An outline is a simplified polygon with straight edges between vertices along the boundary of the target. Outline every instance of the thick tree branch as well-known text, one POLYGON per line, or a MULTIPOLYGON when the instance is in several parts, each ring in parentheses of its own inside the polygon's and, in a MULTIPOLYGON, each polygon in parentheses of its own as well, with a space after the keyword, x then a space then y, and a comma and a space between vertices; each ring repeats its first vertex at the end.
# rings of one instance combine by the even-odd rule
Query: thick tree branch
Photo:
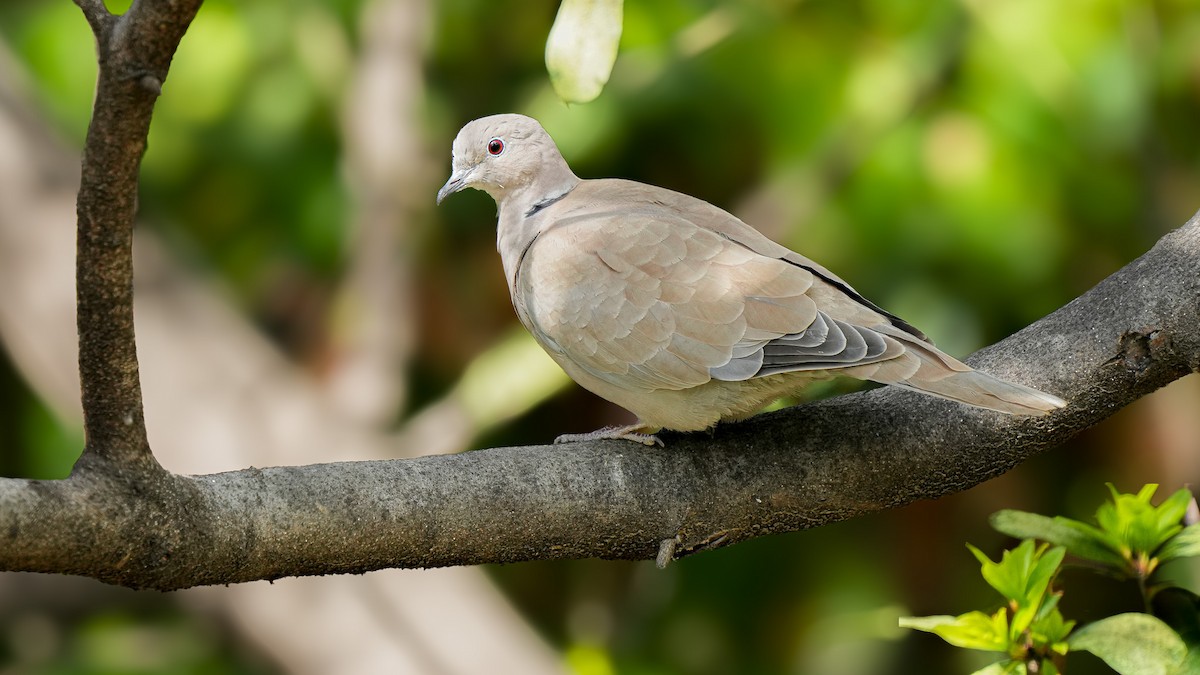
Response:
POLYGON ((93 30, 98 44, 99 68, 95 104, 84 150, 77 208, 78 225, 76 270, 80 373, 86 443, 81 469, 96 457, 146 465, 154 465, 146 436, 134 336, 133 311, 132 233, 137 204, 139 171, 154 105, 178 44, 200 5, 202 0, 138 0, 120 17, 110 15, 100 0, 76 0, 93 30))
POLYGON ((663 450, 610 442, 486 450, 453 456, 250 470, 196 477, 164 474, 150 482, 116 471, 92 470, 63 481, 0 480, 0 569, 82 574, 122 585, 167 589, 297 575, 362 572, 387 567, 420 567, 578 557, 668 559, 766 534, 808 528, 962 490, 1002 473, 1101 420, 1133 400, 1200 367, 1200 214, 1148 252, 1073 302, 1017 334, 974 355, 972 365, 1065 396, 1071 406, 1047 418, 1010 417, 887 388, 768 414, 706 434, 668 435, 663 450))

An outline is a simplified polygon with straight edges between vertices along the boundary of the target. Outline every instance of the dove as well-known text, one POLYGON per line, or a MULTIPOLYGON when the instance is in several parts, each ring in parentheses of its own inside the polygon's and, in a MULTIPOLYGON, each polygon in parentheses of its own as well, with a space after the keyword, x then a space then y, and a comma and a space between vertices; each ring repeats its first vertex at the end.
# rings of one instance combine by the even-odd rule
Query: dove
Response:
POLYGON ((635 424, 560 436, 555 442, 621 438, 649 445, 660 444, 659 430, 696 431, 754 415, 767 405, 819 379, 842 376, 892 385, 982 408, 1015 415, 1043 415, 1066 405, 1061 398, 977 371, 939 350, 920 330, 868 300, 830 270, 768 238, 733 215, 705 201, 675 191, 623 179, 579 179, 570 168, 550 136, 534 118, 504 113, 466 123, 452 143, 452 174, 436 195, 439 206, 448 195, 470 187, 488 193, 498 205, 497 245, 516 315, 540 345, 577 384, 635 414, 635 424))

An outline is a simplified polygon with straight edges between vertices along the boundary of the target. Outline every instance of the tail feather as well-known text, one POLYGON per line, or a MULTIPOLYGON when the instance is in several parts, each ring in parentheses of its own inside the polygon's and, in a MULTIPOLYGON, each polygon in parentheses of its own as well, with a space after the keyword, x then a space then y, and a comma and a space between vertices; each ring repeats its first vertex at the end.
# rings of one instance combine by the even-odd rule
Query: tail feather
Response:
MULTIPOLYGON (((1043 415, 1065 406, 1066 402, 1059 397, 1022 385, 1006 381, 983 372, 974 370, 928 344, 907 343, 908 355, 915 357, 921 364, 905 378, 887 379, 885 383, 907 388, 970 405, 1015 415, 1043 415)), ((881 382, 885 380, 872 378, 881 382)))
POLYGON ((1065 401, 1057 397, 1026 386, 1006 381, 979 371, 972 370, 964 372, 951 372, 938 379, 927 379, 920 377, 920 372, 914 377, 893 384, 971 405, 1014 415, 1043 415, 1065 406, 1065 401))

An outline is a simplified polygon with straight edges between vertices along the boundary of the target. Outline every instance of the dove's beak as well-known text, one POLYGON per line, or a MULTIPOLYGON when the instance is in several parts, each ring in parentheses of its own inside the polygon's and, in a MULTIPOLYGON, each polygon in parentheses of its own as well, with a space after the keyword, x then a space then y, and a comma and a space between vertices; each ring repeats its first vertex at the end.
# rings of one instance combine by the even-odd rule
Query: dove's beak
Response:
POLYGON ((465 170, 458 170, 453 172, 449 179, 441 188, 438 192, 436 202, 439 206, 448 195, 459 191, 466 187, 465 182, 466 177, 469 172, 465 170))

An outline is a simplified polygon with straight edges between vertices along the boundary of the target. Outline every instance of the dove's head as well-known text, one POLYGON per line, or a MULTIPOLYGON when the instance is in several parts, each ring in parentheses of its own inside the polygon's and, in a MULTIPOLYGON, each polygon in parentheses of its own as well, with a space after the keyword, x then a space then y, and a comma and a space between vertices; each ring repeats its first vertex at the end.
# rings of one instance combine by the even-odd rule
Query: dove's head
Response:
POLYGON ((488 192, 500 205, 505 198, 519 196, 531 203, 563 193, 578 182, 550 137, 534 118, 516 114, 502 114, 477 119, 464 126, 455 139, 452 149, 452 174, 436 196, 439 204, 448 195, 466 188, 473 188, 488 192))

